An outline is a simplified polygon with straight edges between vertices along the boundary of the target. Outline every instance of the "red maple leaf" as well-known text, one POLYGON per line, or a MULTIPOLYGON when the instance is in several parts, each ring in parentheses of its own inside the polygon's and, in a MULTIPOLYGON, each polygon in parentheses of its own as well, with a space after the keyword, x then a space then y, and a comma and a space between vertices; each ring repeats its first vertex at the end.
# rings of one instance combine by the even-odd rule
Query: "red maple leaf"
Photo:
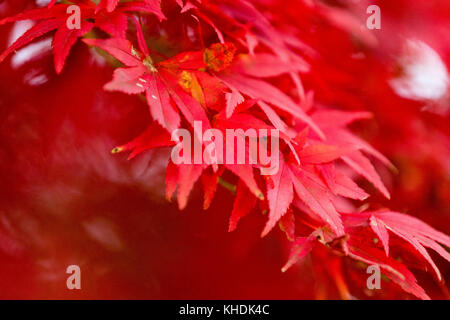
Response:
POLYGON ((128 16, 133 12, 138 11, 155 14, 161 19, 165 18, 159 7, 155 6, 152 1, 144 2, 134 1, 122 4, 115 10, 117 1, 109 1, 108 6, 104 7, 105 2, 103 0, 98 6, 90 1, 83 1, 78 4, 81 19, 80 28, 76 28, 72 29, 68 27, 67 21, 72 14, 68 9, 73 5, 69 4, 60 4, 54 5, 55 1, 53 1, 49 4, 49 8, 40 8, 21 13, 15 16, 5 18, 0 21, 0 25, 7 23, 23 20, 33 20, 38 22, 33 27, 28 30, 20 37, 0 55, 0 63, 10 54, 39 37, 52 31, 56 30, 52 43, 54 58, 55 69, 58 74, 62 72, 67 57, 71 49, 78 39, 83 36, 96 27, 116 37, 125 38, 128 16))

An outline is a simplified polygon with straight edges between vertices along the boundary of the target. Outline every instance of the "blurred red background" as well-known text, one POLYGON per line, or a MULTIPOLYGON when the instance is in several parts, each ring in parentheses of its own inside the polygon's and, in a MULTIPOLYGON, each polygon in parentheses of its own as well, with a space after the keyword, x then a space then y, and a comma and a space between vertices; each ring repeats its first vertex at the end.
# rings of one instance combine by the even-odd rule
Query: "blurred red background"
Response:
MULTIPOLYGON (((210 209, 203 212, 201 194, 198 190, 192 194, 187 209, 181 212, 164 198, 164 172, 167 156, 165 151, 149 152, 131 161, 126 161, 126 155, 110 155, 111 148, 130 140, 144 130, 150 120, 146 104, 136 97, 102 91, 102 86, 111 79, 112 68, 94 57, 85 45, 78 43, 69 57, 64 74, 54 75, 51 52, 45 49, 26 61, 11 57, 0 65, 0 171, 2 179, 0 186, 0 298, 143 299, 288 299, 341 298, 336 285, 311 264, 312 257, 285 273, 280 271, 287 258, 287 240, 279 230, 262 239, 258 236, 265 223, 266 216, 252 214, 245 218, 235 232, 227 233, 228 219, 233 206, 229 190, 220 188, 210 209), (82 290, 69 291, 66 286, 66 267, 72 264, 80 265, 82 273, 82 290)), ((447 67, 450 61, 449 2, 436 0, 411 3, 407 1, 380 1, 385 29, 378 34, 378 46, 366 48, 364 60, 349 63, 349 57, 356 52, 358 47, 345 29, 311 19, 298 22, 305 31, 304 37, 323 57, 311 62, 313 72, 305 78, 305 86, 314 89, 317 101, 345 109, 374 111, 376 118, 353 128, 395 163, 399 173, 384 172, 383 177, 392 193, 392 202, 375 195, 370 201, 416 216, 446 233, 450 234, 450 160, 449 93, 426 110, 422 110, 430 101, 400 97, 389 83, 389 79, 399 77, 404 69, 400 62, 406 46, 400 39, 414 38, 424 42, 438 53, 447 67), (346 81, 342 81, 336 75, 346 74, 346 81)), ((33 1, 14 0, 0 2, 0 13, 2 17, 33 7, 33 1)), ((431 297, 447 298, 445 288, 439 288, 428 275, 417 272, 418 278, 431 297)), ((353 292, 359 292, 360 288, 352 288, 352 277, 366 279, 363 272, 352 273, 352 262, 345 260, 343 271, 353 292)), ((15 25, 0 26, 0 49, 6 48, 15 25)), ((295 21, 297 11, 273 1, 279 10, 276 14, 295 21)), ((406 293, 386 291, 376 298, 407 298, 406 293)), ((433 255, 445 278, 449 276, 449 265, 433 255)), ((271 5, 272 1, 261 1, 262 8, 271 5)))

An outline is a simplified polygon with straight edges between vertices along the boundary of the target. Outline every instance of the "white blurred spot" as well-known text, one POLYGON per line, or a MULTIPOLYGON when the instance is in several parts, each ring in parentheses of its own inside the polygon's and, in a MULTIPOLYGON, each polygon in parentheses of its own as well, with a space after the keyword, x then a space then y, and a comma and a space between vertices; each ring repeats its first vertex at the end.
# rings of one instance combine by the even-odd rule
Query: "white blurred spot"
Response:
POLYGON ((104 57, 97 52, 94 48, 90 48, 90 52, 91 54, 89 60, 90 58, 90 63, 94 64, 101 67, 106 66, 107 64, 105 57, 104 57))
POLYGON ((36 4, 39 6, 43 7, 48 5, 50 2, 50 0, 36 0, 36 4))
POLYGON ((187 31, 187 35, 190 41, 194 42, 195 40, 196 42, 196 37, 194 29, 188 26, 186 30, 187 31))
POLYGON ((12 60, 11 60, 13 68, 17 68, 34 58, 34 57, 43 53, 51 50, 51 42, 52 42, 51 38, 47 38, 37 42, 32 43, 17 51, 13 56, 12 60))
POLYGON ((113 223, 110 221, 103 218, 99 218, 97 217, 83 223, 83 226, 86 232, 93 240, 97 242, 104 247, 112 251, 118 251, 123 249, 123 244, 119 236, 113 223))
MULTIPOLYGON (((51 50, 51 38, 47 38, 40 41, 34 42, 18 50, 13 55, 12 60, 12 64, 13 68, 17 68, 33 58, 38 55, 51 50)), ((8 42, 8 46, 12 45, 12 44, 35 24, 30 20, 25 20, 23 21, 19 21, 15 23, 11 31, 8 42)))
POLYGON ((38 86, 42 85, 48 81, 49 79, 46 74, 40 73, 36 70, 33 70, 29 72, 24 76, 24 80, 28 85, 33 86, 38 86))
POLYGON ((30 20, 25 20, 21 21, 15 22, 11 30, 10 35, 8 42, 8 47, 12 44, 21 36, 27 31, 34 25, 34 22, 30 20))
POLYGON ((422 41, 414 40, 408 40, 406 46, 404 53, 399 62, 402 69, 402 74, 397 78, 390 80, 390 84, 397 94, 403 97, 416 100, 438 100, 445 96, 449 83, 448 72, 444 63, 436 51, 422 41))

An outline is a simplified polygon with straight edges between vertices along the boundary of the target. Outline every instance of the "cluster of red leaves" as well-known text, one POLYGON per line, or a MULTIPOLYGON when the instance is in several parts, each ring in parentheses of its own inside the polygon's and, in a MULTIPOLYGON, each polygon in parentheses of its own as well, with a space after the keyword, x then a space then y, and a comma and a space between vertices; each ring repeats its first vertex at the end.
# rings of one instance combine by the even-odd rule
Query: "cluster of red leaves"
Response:
MULTIPOLYGON (((219 184, 229 185, 222 177, 228 170, 238 178, 236 187, 230 187, 236 194, 228 230, 233 231, 241 219, 254 210, 268 214, 268 219, 261 235, 265 236, 278 225, 292 243, 291 257, 283 269, 287 269, 318 246, 326 246, 335 252, 365 263, 379 265, 386 276, 409 293, 423 299, 429 298, 405 264, 400 262, 391 249, 402 248, 401 254, 412 258, 424 269, 431 265, 438 281, 444 280, 425 247, 430 248, 450 262, 450 255, 440 244, 450 247, 450 238, 413 217, 387 210, 358 212, 354 204, 346 200, 363 201, 370 196, 351 179, 355 172, 365 178, 388 200, 390 195, 371 161, 371 157, 389 168, 394 167, 387 158, 347 128, 352 122, 371 118, 371 112, 332 109, 316 101, 313 94, 326 95, 330 78, 346 80, 337 70, 331 75, 323 76, 321 62, 309 62, 321 48, 316 37, 300 37, 303 26, 285 22, 290 18, 287 6, 274 1, 273 6, 282 9, 270 16, 257 1, 165 1, 151 0, 133 1, 103 0, 98 4, 88 0, 62 3, 52 0, 47 7, 33 10, 0 20, 0 25, 21 20, 33 19, 37 23, 0 55, 0 62, 12 53, 40 36, 56 30, 53 37, 54 64, 57 73, 61 73, 70 50, 79 38, 115 66, 113 79, 104 86, 104 90, 144 96, 153 121, 142 134, 130 142, 113 149, 113 153, 131 151, 130 159, 147 150, 172 146, 171 132, 178 128, 194 129, 194 121, 201 121, 203 131, 212 128, 223 132, 227 129, 279 129, 281 136, 279 172, 272 176, 260 176, 258 165, 242 164, 209 165, 168 163, 166 175, 166 197, 170 200, 176 190, 179 209, 183 209, 196 182, 201 180, 204 193, 204 210, 210 206, 219 184), (82 20, 81 29, 69 30, 66 24, 68 7, 74 3, 80 6, 82 20), (304 85, 303 78, 308 78, 310 86, 304 85)), ((331 8, 318 1, 314 7, 306 1, 298 6, 302 16, 311 19, 317 17, 355 34, 361 42, 372 43, 373 35, 359 28, 344 10, 331 8)), ((333 96, 327 104, 339 107, 347 101, 348 96, 333 96)))

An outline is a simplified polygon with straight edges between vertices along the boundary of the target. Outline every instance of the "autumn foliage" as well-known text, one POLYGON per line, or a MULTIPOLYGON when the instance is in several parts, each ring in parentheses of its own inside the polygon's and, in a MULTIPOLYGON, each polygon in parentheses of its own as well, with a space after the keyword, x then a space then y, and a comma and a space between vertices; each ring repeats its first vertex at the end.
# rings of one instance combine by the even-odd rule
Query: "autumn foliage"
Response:
MULTIPOLYGON (((291 298, 449 298, 445 281, 450 260, 449 247, 450 170, 449 87, 439 98, 405 97, 392 84, 407 75, 407 67, 399 57, 409 54, 408 40, 421 41, 436 51, 448 69, 450 46, 440 38, 448 36, 450 7, 446 1, 422 1, 415 10, 405 1, 376 1, 383 13, 383 29, 371 31, 365 27, 367 2, 296 0, 284 1, 232 0, 52 1, 41 7, 32 1, 5 1, 1 9, 2 50, 2 86, 8 87, 9 62, 23 48, 50 36, 54 73, 50 69, 48 52, 39 53, 28 65, 20 65, 16 82, 41 68, 51 75, 51 84, 32 85, 24 83, 13 93, 2 92, 5 101, 0 101, 3 117, 1 141, 6 154, 1 159, 10 188, 17 195, 9 199, 5 190, 4 209, 0 209, 0 246, 5 252, 2 260, 11 255, 31 262, 40 251, 20 234, 28 229, 12 226, 19 223, 17 212, 37 212, 42 226, 52 228, 46 213, 54 210, 35 203, 55 202, 56 211, 92 211, 88 219, 102 222, 86 229, 96 237, 106 237, 105 246, 120 242, 108 233, 95 233, 95 226, 107 228, 94 207, 103 208, 102 191, 114 194, 120 216, 161 206, 160 199, 148 204, 141 193, 160 194, 163 188, 166 201, 176 200, 178 214, 189 220, 189 215, 205 209, 208 215, 227 209, 228 225, 220 224, 221 234, 209 234, 210 239, 229 237, 238 231, 239 258, 251 260, 242 249, 267 240, 278 250, 276 265, 280 278, 288 274, 301 286, 316 277, 316 292, 305 295, 304 289, 286 295, 291 298), (275 175, 261 175, 259 164, 174 164, 169 157, 174 143, 170 133, 183 127, 196 136, 211 128, 224 132, 228 129, 276 129, 280 131, 279 169, 275 175), (16 102, 21 91, 45 104, 45 99, 62 102, 66 91, 73 101, 47 109, 16 102), (382 291, 371 292, 366 289, 366 267, 378 264, 383 275, 382 291), (39 123, 36 136, 49 144, 26 139, 26 130, 16 130, 30 117, 39 123), (69 30, 67 8, 74 4, 80 7, 81 27, 69 30), (6 43, 12 26, 26 20, 34 23, 12 42, 6 43), (408 24, 404 16, 414 17, 420 11, 429 27, 428 31, 408 24), (70 156, 71 144, 84 150, 78 155, 70 156), (72 170, 80 170, 80 179, 65 177, 72 170), (134 174, 136 160, 142 170, 153 174, 134 174), (80 137, 67 145, 65 135, 80 137), (78 195, 69 202, 64 194, 72 192, 78 195), (149 179, 155 179, 152 192, 147 190, 149 179), (95 144, 92 137, 110 137, 95 144), (49 177, 42 168, 48 167, 54 176, 49 177), (203 124, 198 133, 194 121, 203 124), (91 178, 95 192, 88 191, 91 178), (197 201, 201 189, 203 204, 197 201), (71 188, 61 186, 71 180, 71 188)), ((150 220, 155 232, 166 232, 156 225, 175 223, 140 215, 137 220, 150 220)), ((60 216, 53 227, 71 229, 60 216)), ((222 252, 207 252, 208 258, 214 260, 222 252)), ((156 250, 159 256, 170 256, 172 251, 156 250)), ((168 292, 150 297, 176 297, 168 292)), ((42 241, 55 242, 56 234, 42 241)), ((138 240, 145 247, 146 238, 138 240)))

